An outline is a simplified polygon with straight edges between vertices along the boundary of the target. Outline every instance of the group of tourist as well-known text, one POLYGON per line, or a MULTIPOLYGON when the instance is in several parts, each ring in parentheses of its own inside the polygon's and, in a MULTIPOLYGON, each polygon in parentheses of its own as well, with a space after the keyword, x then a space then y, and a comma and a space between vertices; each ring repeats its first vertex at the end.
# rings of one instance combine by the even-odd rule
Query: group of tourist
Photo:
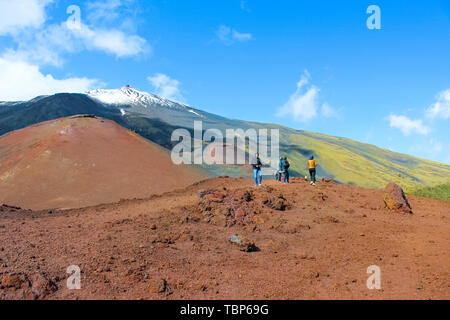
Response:
MULTIPOLYGON (((277 169, 275 173, 275 180, 282 182, 286 184, 290 182, 290 177, 289 172, 290 164, 286 156, 280 157, 277 165, 277 169)), ((256 153, 255 158, 252 164, 253 168, 254 177, 255 185, 259 187, 262 183, 262 167, 263 165, 258 152, 256 153)), ((313 158, 315 157, 311 155, 307 161, 307 163, 310 175, 310 184, 315 186, 316 180, 316 168, 318 165, 317 161, 313 158)))

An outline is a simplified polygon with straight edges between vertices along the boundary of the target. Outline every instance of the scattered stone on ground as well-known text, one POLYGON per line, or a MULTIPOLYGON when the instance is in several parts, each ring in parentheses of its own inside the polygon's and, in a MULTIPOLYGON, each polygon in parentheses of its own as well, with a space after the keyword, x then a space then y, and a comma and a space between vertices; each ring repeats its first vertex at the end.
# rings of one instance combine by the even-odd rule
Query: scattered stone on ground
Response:
POLYGON ((251 252, 258 251, 258 249, 255 244, 254 241, 252 241, 246 238, 242 239, 240 239, 238 235, 232 235, 229 239, 230 242, 238 246, 239 250, 242 251, 247 252, 251 252))
POLYGON ((396 184, 391 181, 384 189, 383 199, 388 209, 396 212, 412 214, 413 213, 410 205, 406 197, 402 188, 396 184))
POLYGON ((155 279, 150 281, 149 287, 148 289, 149 293, 164 293, 167 289, 167 281, 164 279, 155 279))

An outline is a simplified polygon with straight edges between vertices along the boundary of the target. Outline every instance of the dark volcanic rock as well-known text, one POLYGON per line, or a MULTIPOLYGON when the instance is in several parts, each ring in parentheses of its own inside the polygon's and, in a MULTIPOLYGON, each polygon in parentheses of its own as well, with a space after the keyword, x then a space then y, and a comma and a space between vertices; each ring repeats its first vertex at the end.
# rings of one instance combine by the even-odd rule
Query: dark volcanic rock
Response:
POLYGON ((412 210, 401 187, 391 181, 385 188, 384 191, 383 199, 388 209, 398 212, 413 214, 412 210))

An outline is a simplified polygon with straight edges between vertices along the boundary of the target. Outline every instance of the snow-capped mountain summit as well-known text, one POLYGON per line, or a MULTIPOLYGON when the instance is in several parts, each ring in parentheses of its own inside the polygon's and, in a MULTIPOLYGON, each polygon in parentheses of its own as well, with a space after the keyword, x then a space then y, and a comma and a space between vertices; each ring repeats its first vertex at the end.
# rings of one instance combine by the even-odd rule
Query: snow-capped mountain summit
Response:
POLYGON ((87 92, 87 95, 103 103, 117 105, 136 105, 147 106, 152 104, 156 104, 169 107, 176 107, 183 106, 187 107, 186 105, 180 104, 147 92, 140 91, 127 85, 119 89, 98 89, 92 90, 87 92))
POLYGON ((119 89, 97 89, 86 92, 86 95, 99 102, 119 109, 122 116, 126 116, 129 112, 143 114, 153 117, 157 115, 162 118, 169 117, 170 119, 170 112, 188 112, 197 117, 203 118, 204 116, 197 110, 187 105, 169 100, 151 93, 143 92, 128 85, 122 87, 119 89))

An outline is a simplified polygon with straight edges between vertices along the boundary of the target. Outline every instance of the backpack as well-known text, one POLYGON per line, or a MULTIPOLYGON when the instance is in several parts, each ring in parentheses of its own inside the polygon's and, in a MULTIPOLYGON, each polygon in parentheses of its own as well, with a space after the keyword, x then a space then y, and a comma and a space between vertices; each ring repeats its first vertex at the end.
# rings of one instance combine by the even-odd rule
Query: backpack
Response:
POLYGON ((288 160, 284 160, 284 169, 288 169, 290 166, 290 164, 288 160))

